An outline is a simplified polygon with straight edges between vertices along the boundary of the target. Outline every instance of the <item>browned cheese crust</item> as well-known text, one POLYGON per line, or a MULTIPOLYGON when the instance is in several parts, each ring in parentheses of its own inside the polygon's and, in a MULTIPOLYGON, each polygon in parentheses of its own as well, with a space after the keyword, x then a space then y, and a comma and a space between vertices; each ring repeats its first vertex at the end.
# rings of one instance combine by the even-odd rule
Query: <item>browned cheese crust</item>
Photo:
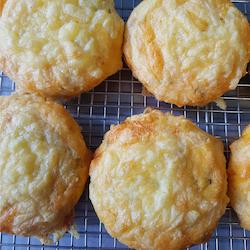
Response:
POLYGON ((60 237, 65 231, 69 230, 73 220, 73 210, 83 191, 88 175, 88 171, 91 158, 90 153, 87 148, 81 134, 80 128, 71 116, 62 106, 42 97, 27 94, 22 96, 16 95, 8 97, 0 97, 0 183, 1 187, 0 198, 0 231, 3 232, 26 236, 36 236, 46 243, 49 239, 50 233, 60 237))
POLYGON ((73 96, 93 88, 109 76, 117 72, 122 66, 122 51, 123 31, 124 23, 115 11, 113 0, 78 1, 74 0, 7 0, 0 22, 0 69, 17 83, 17 88, 29 92, 38 92, 46 96, 58 97, 61 96, 73 96))
POLYGON ((250 59, 250 27, 248 21, 232 3, 228 0, 144 0, 134 9, 126 25, 125 32, 124 50, 125 58, 135 77, 139 79, 148 91, 152 93, 158 100, 176 104, 177 106, 192 105, 202 106, 217 99, 227 91, 235 89, 241 77, 246 74, 246 66, 250 59))
POLYGON ((113 126, 105 136, 103 142, 96 152, 90 168, 90 197, 98 216, 110 234, 131 248, 146 250, 178 250, 208 240, 225 210, 228 202, 227 191, 226 166, 222 142, 201 130, 190 121, 182 117, 177 117, 154 110, 141 115, 137 115, 127 119, 121 125, 113 126))
POLYGON ((236 212, 239 218, 241 226, 246 229, 250 231, 250 124, 244 131, 241 138, 234 142, 230 147, 231 151, 231 155, 228 172, 229 190, 230 203, 233 208, 236 212))

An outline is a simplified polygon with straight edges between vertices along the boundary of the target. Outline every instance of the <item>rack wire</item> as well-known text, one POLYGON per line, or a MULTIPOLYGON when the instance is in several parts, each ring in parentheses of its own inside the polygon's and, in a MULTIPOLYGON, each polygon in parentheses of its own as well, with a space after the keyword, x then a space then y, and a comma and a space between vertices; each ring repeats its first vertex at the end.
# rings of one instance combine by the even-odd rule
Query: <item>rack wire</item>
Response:
MULTIPOLYGON (((164 111, 168 111, 177 115, 183 115, 193 121, 201 128, 207 132, 223 140, 225 145, 225 153, 228 159, 229 155, 229 151, 228 147, 232 141, 238 138, 241 134, 245 126, 250 123, 250 75, 246 76, 241 80, 239 85, 236 90, 228 92, 223 97, 227 104, 227 111, 220 110, 214 103, 202 108, 196 107, 189 107, 179 108, 174 105, 160 102, 157 101, 154 97, 142 95, 142 86, 132 75, 131 71, 125 66, 122 70, 105 81, 93 90, 78 97, 65 104, 65 106, 81 126, 83 134, 88 145, 93 151, 101 142, 104 134, 109 128, 111 124, 117 124, 124 120, 126 117, 143 112, 144 108, 148 106, 159 108, 164 111)), ((88 197, 88 187, 77 206, 75 219, 80 235, 80 239, 75 239, 67 233, 57 244, 43 246, 36 238, 14 236, 0 233, 0 250, 34 250, 39 249, 43 250, 56 249, 60 250, 67 249, 91 250, 100 249, 104 250, 117 249, 123 250, 128 248, 110 236, 98 219, 88 197)), ((192 247, 191 250, 217 250, 221 249, 226 250, 250 249, 250 232, 243 229, 239 225, 237 217, 231 208, 227 208, 225 214, 220 221, 212 237, 207 243, 192 247)), ((139 0, 116 0, 116 7, 120 15, 126 20, 135 6, 141 1, 139 0)), ((15 84, 7 77, 0 72, 0 95, 10 95, 15 88, 15 84)), ((233 2, 247 17, 250 22, 250 0, 239 0, 233 2)))

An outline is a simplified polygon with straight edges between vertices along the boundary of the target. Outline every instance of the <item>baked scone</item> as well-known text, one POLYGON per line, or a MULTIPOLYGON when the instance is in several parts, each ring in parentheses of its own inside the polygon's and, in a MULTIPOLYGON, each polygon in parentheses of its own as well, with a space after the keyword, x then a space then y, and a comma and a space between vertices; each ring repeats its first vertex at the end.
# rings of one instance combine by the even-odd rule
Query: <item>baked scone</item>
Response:
POLYGON ((246 229, 250 231, 250 124, 244 131, 241 138, 231 144, 230 148, 231 150, 231 156, 229 164, 228 173, 228 179, 230 203, 232 207, 236 212, 239 218, 241 226, 246 229))
POLYGON ((115 11, 113 0, 97 0, 93 1, 85 0, 78 1, 74 0, 8 0, 5 5, 0 23, 0 69, 17 83, 17 88, 25 91, 34 92, 38 92, 43 95, 55 97, 62 96, 72 96, 93 88, 122 67, 122 47, 124 23, 115 11))
POLYGON ((182 117, 177 117, 154 110, 150 110, 143 114, 134 116, 125 120, 122 124, 115 126, 105 135, 104 140, 96 152, 90 167, 90 198, 97 214, 109 233, 131 248, 149 250, 178 250, 205 241, 210 237, 225 209, 228 202, 225 158, 223 152, 223 144, 217 139, 202 131, 191 122, 182 117))
POLYGON ((39 96, 31 95, 26 94, 22 96, 15 95, 10 97, 0 97, 0 183, 1 187, 0 196, 0 232, 9 233, 26 236, 35 236, 39 238, 44 242, 48 242, 50 238, 50 234, 54 234, 55 240, 62 236, 64 232, 70 230, 73 220, 73 211, 74 207, 81 195, 86 181, 88 177, 88 173, 91 157, 83 139, 78 125, 66 110, 60 105, 39 96))
POLYGON ((250 29, 248 21, 232 3, 228 0, 144 0, 134 9, 127 23, 125 30, 125 34, 124 51, 126 60, 135 77, 139 79, 143 84, 158 100, 172 103, 178 106, 190 105, 195 106, 195 105, 202 106, 217 99, 224 94, 227 90, 235 89, 240 79, 246 72, 246 66, 250 59, 250 29))

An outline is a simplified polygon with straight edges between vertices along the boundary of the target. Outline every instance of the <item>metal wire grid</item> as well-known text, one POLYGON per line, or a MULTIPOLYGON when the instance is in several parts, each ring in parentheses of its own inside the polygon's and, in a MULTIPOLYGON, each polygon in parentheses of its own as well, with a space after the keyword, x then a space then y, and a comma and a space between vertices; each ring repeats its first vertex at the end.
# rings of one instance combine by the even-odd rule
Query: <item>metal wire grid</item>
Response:
MULTIPOLYGON (((78 97, 65 104, 65 106, 77 121, 81 127, 86 140, 90 148, 94 150, 101 142, 103 135, 109 128, 111 124, 115 124, 120 122, 128 116, 143 112, 144 108, 148 106, 159 108, 164 111, 168 111, 177 115, 183 115, 192 120, 200 127, 207 132, 223 140, 225 145, 225 153, 228 159, 229 155, 229 151, 228 147, 232 141, 238 138, 241 134, 244 127, 250 123, 250 79, 249 75, 243 78, 236 90, 229 92, 223 97, 227 104, 227 111, 220 110, 214 103, 202 108, 190 107, 179 108, 174 105, 156 101, 154 97, 142 95, 142 86, 132 75, 130 70, 126 66, 119 72, 105 81, 93 90, 78 97)), ((39 249, 43 250, 52 249, 86 249, 90 250, 99 249, 128 249, 116 240, 109 236, 104 227, 99 221, 89 200, 87 187, 85 193, 76 208, 76 216, 75 220, 80 234, 80 239, 75 239, 67 233, 58 243, 52 245, 44 246, 35 238, 14 236, 0 233, 0 250, 31 250, 39 249)), ((231 208, 227 209, 212 237, 207 243, 192 247, 191 250, 216 250, 223 249, 227 250, 250 249, 250 232, 242 229, 239 225, 238 220, 231 208)), ((116 6, 120 15, 126 20, 130 14, 132 10, 141 0, 116 0, 116 6)), ((15 88, 15 84, 8 78, 0 72, 0 95, 9 95, 15 88)), ((250 19, 250 0, 233 1, 237 7, 250 19)))

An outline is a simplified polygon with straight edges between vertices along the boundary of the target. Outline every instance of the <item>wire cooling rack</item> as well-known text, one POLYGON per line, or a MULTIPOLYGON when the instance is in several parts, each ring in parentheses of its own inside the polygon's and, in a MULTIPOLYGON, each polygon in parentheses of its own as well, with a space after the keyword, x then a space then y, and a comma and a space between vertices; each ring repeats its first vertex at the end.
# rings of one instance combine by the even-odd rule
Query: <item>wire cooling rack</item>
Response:
MULTIPOLYGON (((202 108, 190 107, 179 108, 174 105, 164 103, 156 101, 154 97, 147 96, 142 96, 142 86, 132 75, 130 70, 125 66, 120 72, 105 81, 91 92, 82 95, 65 104, 66 107, 81 126, 86 142, 93 151, 101 142, 104 134, 108 130, 111 124, 116 124, 122 121, 127 117, 131 115, 143 112, 144 108, 148 106, 159 108, 164 111, 168 111, 177 115, 183 115, 192 120, 200 127, 207 132, 223 140, 225 145, 225 153, 228 159, 229 154, 228 145, 240 136, 242 131, 246 125, 250 123, 250 76, 244 76, 236 90, 229 92, 223 97, 227 104, 227 111, 220 110, 214 103, 202 108)), ((72 249, 87 250, 104 249, 108 250, 115 249, 128 249, 116 240, 109 236, 104 227, 99 221, 89 200, 87 187, 86 191, 77 206, 75 219, 80 235, 80 239, 75 239, 67 234, 57 243, 52 245, 44 246, 35 238, 14 236, 0 233, 0 250, 32 250, 39 249, 43 250, 56 249, 72 249)), ((209 242, 190 248, 193 250, 229 250, 233 250, 250 249, 250 232, 240 228, 238 221, 233 211, 228 207, 226 213, 220 221, 218 226, 209 242)), ((126 20, 130 14, 132 9, 141 1, 137 0, 116 0, 116 7, 120 15, 126 20)), ((15 88, 14 83, 8 78, 0 72, 0 95, 9 95, 15 88)), ((233 1, 237 7, 250 19, 250 0, 233 1)))

